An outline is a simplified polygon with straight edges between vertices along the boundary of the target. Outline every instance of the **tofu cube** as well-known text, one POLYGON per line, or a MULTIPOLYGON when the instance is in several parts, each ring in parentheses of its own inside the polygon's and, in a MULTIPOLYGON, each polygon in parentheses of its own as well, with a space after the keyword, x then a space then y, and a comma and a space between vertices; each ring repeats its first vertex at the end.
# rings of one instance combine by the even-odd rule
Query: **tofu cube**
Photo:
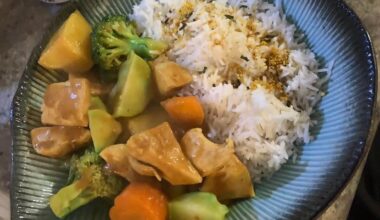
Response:
POLYGON ((71 153, 84 147, 91 139, 90 131, 87 128, 80 127, 53 126, 55 127, 44 127, 36 128, 31 131, 32 144, 37 153, 41 155, 54 158, 60 158, 66 156, 71 153))
POLYGON ((103 96, 107 95, 111 92, 113 85, 112 83, 107 83, 101 82, 101 80, 96 73, 92 71, 87 71, 89 72, 81 73, 70 73, 68 74, 69 78, 69 80, 74 80, 79 78, 83 78, 88 80, 90 83, 90 87, 91 95, 94 96, 103 96))
POLYGON ((88 111, 90 104, 90 85, 88 80, 84 79, 73 79, 66 82, 54 83, 48 86, 44 96, 44 101, 42 107, 42 113, 41 120, 43 124, 48 125, 77 126, 87 127, 89 122, 88 121, 88 111))

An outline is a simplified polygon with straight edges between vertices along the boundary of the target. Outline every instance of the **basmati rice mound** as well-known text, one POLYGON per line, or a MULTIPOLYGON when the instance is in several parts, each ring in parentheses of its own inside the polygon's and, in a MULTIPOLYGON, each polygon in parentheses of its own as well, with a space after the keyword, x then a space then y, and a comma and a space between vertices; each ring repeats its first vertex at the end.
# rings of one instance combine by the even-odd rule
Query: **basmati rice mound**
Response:
POLYGON ((139 29, 145 36, 167 41, 171 47, 165 55, 170 59, 189 69, 193 76, 193 83, 181 91, 182 95, 196 95, 203 104, 208 128, 208 137, 220 143, 230 138, 234 141, 236 153, 247 166, 255 182, 273 174, 291 157, 295 158, 296 146, 302 143, 308 143, 312 138, 309 131, 310 127, 316 124, 310 117, 316 104, 321 98, 321 78, 317 75, 328 70, 320 68, 314 54, 302 42, 302 35, 297 34, 295 26, 289 23, 278 6, 259 0, 143 0, 140 4, 135 6, 130 18, 136 22, 139 29))

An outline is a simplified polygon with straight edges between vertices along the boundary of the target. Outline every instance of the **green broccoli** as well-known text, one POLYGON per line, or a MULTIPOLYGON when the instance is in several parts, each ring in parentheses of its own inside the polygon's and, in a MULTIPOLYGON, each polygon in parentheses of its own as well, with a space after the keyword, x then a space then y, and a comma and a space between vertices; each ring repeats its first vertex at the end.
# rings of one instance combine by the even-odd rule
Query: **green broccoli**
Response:
POLYGON ((226 215, 229 212, 228 207, 220 203, 219 203, 215 195, 210 193, 204 192, 194 192, 185 194, 176 198, 169 203, 169 220, 192 220, 196 219, 203 220, 224 220, 226 215))
POLYGON ((165 51, 169 47, 166 43, 161 41, 157 41, 152 39, 139 37, 136 26, 133 22, 128 22, 124 16, 110 16, 102 20, 95 28, 92 34, 92 46, 94 61, 104 70, 117 72, 120 66, 126 59, 131 50, 132 50, 141 57, 145 59, 154 59, 165 51))
POLYGON ((50 199, 50 206, 55 215, 60 218, 63 218, 73 211, 97 198, 105 198, 112 199, 121 191, 124 186, 124 181, 104 168, 105 162, 93 151, 86 151, 82 156, 73 160, 71 166, 69 178, 73 181, 67 186, 62 188, 54 195, 50 199))

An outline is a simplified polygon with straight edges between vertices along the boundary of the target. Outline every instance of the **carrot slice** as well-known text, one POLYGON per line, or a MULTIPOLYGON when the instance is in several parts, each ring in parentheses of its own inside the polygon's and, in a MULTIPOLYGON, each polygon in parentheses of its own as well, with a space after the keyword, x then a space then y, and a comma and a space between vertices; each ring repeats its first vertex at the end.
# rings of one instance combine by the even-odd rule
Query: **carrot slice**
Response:
POLYGON ((136 182, 128 185, 124 191, 115 198, 114 206, 110 210, 109 215, 111 220, 165 220, 167 217, 167 209, 168 203, 166 198, 164 194, 156 187, 148 183, 136 182))
POLYGON ((204 120, 204 112, 202 106, 197 97, 193 96, 187 96, 185 97, 175 97, 161 102, 161 104, 168 113, 171 118, 178 123, 184 126, 192 128, 193 127, 198 127, 202 125, 204 120))

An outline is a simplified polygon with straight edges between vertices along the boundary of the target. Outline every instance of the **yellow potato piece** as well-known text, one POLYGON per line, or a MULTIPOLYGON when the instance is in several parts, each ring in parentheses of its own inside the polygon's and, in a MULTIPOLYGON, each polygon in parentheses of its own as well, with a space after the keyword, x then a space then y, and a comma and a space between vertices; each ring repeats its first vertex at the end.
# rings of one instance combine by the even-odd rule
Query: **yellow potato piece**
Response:
POLYGON ((74 11, 69 17, 52 38, 43 52, 38 62, 43 67, 50 69, 56 69, 63 70, 66 72, 73 72, 80 73, 88 71, 93 65, 93 61, 91 57, 91 43, 90 36, 92 29, 90 25, 81 14, 79 11, 74 11))
POLYGON ((172 95, 179 89, 191 83, 192 81, 192 77, 187 69, 184 68, 174 62, 168 61, 169 62, 152 63, 153 71, 154 78, 159 92, 162 97, 168 97, 172 95))

